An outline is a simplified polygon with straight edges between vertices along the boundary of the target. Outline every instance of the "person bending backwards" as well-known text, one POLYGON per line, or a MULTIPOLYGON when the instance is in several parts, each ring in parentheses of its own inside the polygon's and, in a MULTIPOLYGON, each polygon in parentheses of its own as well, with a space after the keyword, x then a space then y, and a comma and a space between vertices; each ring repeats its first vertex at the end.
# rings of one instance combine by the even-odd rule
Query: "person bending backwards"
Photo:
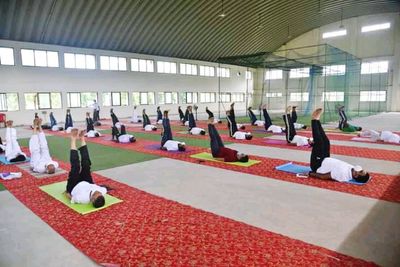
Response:
POLYGON ((353 179, 360 183, 366 183, 369 179, 369 174, 359 166, 354 166, 340 160, 330 157, 330 142, 323 129, 320 122, 320 117, 322 113, 322 109, 320 108, 313 112, 311 121, 313 140, 313 146, 310 161, 311 173, 310 171, 309 176, 321 179, 335 180, 341 182, 346 182, 353 179))
POLYGON ((162 150, 173 151, 184 151, 186 150, 186 146, 184 142, 174 141, 173 139, 172 132, 169 119, 168 116, 168 110, 164 110, 164 117, 162 121, 163 129, 161 141, 161 148, 162 150))
POLYGON ((66 189, 66 196, 71 199, 71 203, 87 204, 92 203, 95 208, 99 208, 105 205, 105 200, 104 196, 107 192, 106 188, 94 184, 91 174, 91 162, 84 135, 84 131, 80 131, 78 136, 78 129, 71 129, 71 140, 70 161, 71 167, 68 178, 66 189), (82 145, 79 149, 81 160, 79 160, 79 155, 76 142, 79 137, 82 145))
POLYGON ((33 134, 29 141, 29 148, 31 156, 30 165, 32 172, 53 174, 60 165, 55 161, 53 161, 50 155, 47 141, 44 133, 41 126, 43 120, 39 118, 34 120, 33 125, 34 129, 33 130, 33 134))
POLYGON ((288 144, 291 144, 299 146, 303 146, 311 144, 311 142, 309 138, 297 135, 296 129, 291 116, 290 113, 293 107, 289 106, 286 110, 286 114, 282 116, 286 127, 285 135, 286 133, 286 140, 288 144))
POLYGON ((242 153, 238 153, 238 151, 228 148, 224 147, 224 145, 220 136, 214 124, 214 118, 210 116, 208 123, 208 128, 210 139, 210 144, 212 155, 215 158, 222 158, 226 162, 248 162, 249 158, 246 154, 242 153))

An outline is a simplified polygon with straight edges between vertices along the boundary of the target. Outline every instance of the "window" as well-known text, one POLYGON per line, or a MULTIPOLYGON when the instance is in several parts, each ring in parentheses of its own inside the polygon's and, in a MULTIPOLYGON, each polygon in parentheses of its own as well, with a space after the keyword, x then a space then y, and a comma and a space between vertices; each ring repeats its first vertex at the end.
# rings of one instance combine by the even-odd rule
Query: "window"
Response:
POLYGON ((93 55, 78 54, 68 53, 64 53, 64 64, 65 68, 86 69, 94 69, 96 68, 95 61, 95 56, 93 55))
POLYGON ((77 92, 69 92, 71 93, 67 93, 67 106, 70 108, 89 107, 94 103, 94 100, 98 101, 97 100, 97 93, 95 92, 81 92, 83 93, 77 92))
POLYGON ((324 66, 323 69, 323 76, 334 76, 345 75, 346 71, 346 65, 333 65, 329 66, 324 66))
POLYGON ((0 47, 0 65, 14 65, 14 52, 13 48, 0 47))
POLYGON ((217 67, 217 77, 222 77, 229 78, 230 76, 230 69, 228 68, 221 68, 217 67))
POLYGON ((158 61, 157 64, 157 72, 160 73, 168 73, 175 74, 177 73, 176 64, 177 63, 171 62, 158 61))
POLYGON ((139 59, 131 59, 131 71, 140 72, 154 72, 154 62, 153 60, 139 59))
POLYGON ((0 111, 15 111, 19 110, 19 106, 18 95, 17 93, 0 93, 0 111))
POLYGON ((37 50, 21 49, 22 65, 27 66, 49 67, 59 67, 58 54, 58 52, 49 51, 37 50))
POLYGON ((289 74, 289 78, 302 78, 309 77, 309 74, 310 68, 298 68, 294 69, 291 69, 289 74))
POLYGON ((298 93, 290 93, 290 101, 294 102, 299 101, 308 101, 309 97, 309 93, 307 92, 300 93, 302 92, 298 93))
POLYGON ((214 103, 215 101, 215 93, 200 93, 200 103, 214 103))
POLYGON ((122 57, 102 56, 100 56, 100 69, 103 70, 123 71, 127 71, 127 67, 126 58, 122 57))
POLYGON ((377 61, 375 62, 365 62, 361 64, 361 74, 366 74, 383 73, 387 73, 388 71, 388 61, 377 61))
POLYGON ((197 75, 197 66, 192 64, 187 64, 181 63, 180 66, 180 74, 189 75, 197 75))
POLYGON ((25 109, 29 110, 46 109, 55 109, 60 108, 62 107, 61 100, 61 93, 27 93, 23 96, 25 96, 25 109))
POLYGON ((281 70, 267 70, 265 74, 265 80, 269 80, 282 79, 283 77, 283 71, 281 70))
POLYGON ((252 72, 250 71, 246 71, 245 74, 246 79, 248 80, 252 80, 252 72))
POLYGON ((215 71, 214 67, 208 66, 204 66, 200 65, 199 68, 200 77, 201 76, 214 77, 215 75, 215 71))
POLYGON ((187 104, 197 103, 197 93, 189 92, 185 92, 187 93, 182 93, 181 95, 182 103, 187 104))
POLYGON ((231 101, 231 94, 229 93, 221 93, 220 96, 220 101, 224 103, 230 103, 231 101))
POLYGON ((178 102, 178 93, 176 92, 158 92, 158 104, 177 104, 178 102))
POLYGON ((364 26, 361 28, 361 32, 367 32, 376 31, 380 30, 389 29, 391 25, 390 23, 381 23, 383 24, 379 24, 364 26))
POLYGON ((382 102, 386 101, 386 91, 360 91, 360 102, 382 102))
POLYGON ((345 29, 342 30, 329 32, 327 32, 323 33, 322 37, 323 39, 335 37, 348 35, 347 34, 347 30, 345 29))
POLYGON ((245 100, 245 94, 241 93, 232 93, 231 96, 231 101, 234 102, 244 102, 245 100))
POLYGON ((133 92, 132 95, 132 101, 133 105, 154 105, 155 103, 155 93, 153 92, 133 92))
POLYGON ((266 97, 269 98, 282 97, 282 93, 274 92, 270 92, 272 93, 266 93, 266 97))
POLYGON ((323 92, 322 97, 322 101, 333 102, 343 102, 344 100, 344 92, 323 92))
POLYGON ((129 104, 128 96, 128 92, 111 92, 107 93, 103 93, 102 96, 103 106, 128 106, 129 104))

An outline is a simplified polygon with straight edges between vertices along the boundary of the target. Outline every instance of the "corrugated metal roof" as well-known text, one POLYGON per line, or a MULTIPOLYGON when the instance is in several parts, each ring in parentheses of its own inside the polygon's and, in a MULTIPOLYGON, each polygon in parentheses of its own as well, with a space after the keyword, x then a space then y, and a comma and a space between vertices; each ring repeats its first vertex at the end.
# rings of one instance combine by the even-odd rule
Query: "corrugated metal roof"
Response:
POLYGON ((388 12, 400 11, 400 0, 312 0, 308 1, 292 0, 223 0, 225 18, 218 17, 221 12, 221 0, 201 0, 0 0, 0 39, 32 42, 89 48, 101 49, 213 61, 220 57, 255 53, 263 51, 273 51, 286 42, 312 29, 340 20, 343 11, 343 19, 356 16, 388 12), (290 31, 290 37, 288 40, 288 26, 290 31))

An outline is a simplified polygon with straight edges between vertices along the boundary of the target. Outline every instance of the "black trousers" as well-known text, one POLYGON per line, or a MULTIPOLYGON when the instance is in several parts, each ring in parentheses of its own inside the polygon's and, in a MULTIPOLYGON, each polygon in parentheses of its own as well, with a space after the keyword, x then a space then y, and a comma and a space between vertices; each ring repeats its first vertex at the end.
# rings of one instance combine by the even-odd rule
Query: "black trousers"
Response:
POLYGON ((195 119, 193 113, 189 113, 188 117, 189 123, 189 130, 197 126, 196 125, 195 119))
POLYGON ((70 161, 71 167, 68 178, 67 185, 66 189, 69 194, 77 184, 83 181, 93 184, 91 173, 91 163, 87 146, 86 145, 79 148, 79 150, 81 157, 81 162, 79 158, 78 150, 70 150, 70 161))
POLYGON ((238 129, 236 121, 234 116, 230 115, 228 115, 227 118, 229 133, 229 134, 231 138, 234 134, 234 133, 238 131, 238 129))
POLYGON ((113 125, 114 125, 118 122, 119 122, 118 118, 117 117, 114 113, 111 113, 111 116, 113 125))
POLYGON ((339 112, 339 126, 338 124, 339 129, 343 130, 342 129, 346 126, 345 125, 347 122, 347 117, 344 110, 342 109, 340 109, 339 112))
POLYGON ((315 171, 321 166, 322 162, 325 158, 330 157, 330 142, 323 129, 319 120, 312 120, 311 122, 313 141, 314 143, 312 149, 310 160, 310 166, 313 172, 317 172, 315 171))
POLYGON ((289 144, 293 139, 296 134, 297 134, 295 129, 294 124, 292 120, 290 115, 288 114, 284 115, 283 114, 283 119, 285 123, 286 130, 285 135, 286 133, 286 139, 289 144))
POLYGON ((214 114, 208 109, 206 109, 206 111, 208 115, 209 118, 214 117, 214 114))
MULTIPOLYGON (((272 124, 271 118, 270 117, 266 109, 263 109, 263 114, 265 122, 265 129, 268 130, 268 129, 272 124)), ((256 119, 256 118, 254 114, 253 115, 255 120, 254 121, 255 123, 256 119)))
POLYGON ((210 138, 210 145, 213 157, 216 157, 218 154, 221 147, 224 147, 224 145, 220 136, 214 124, 208 124, 208 130, 210 138))
POLYGON ((172 131, 170 126, 170 122, 168 118, 164 118, 162 121, 163 129, 163 133, 161 141, 161 147, 169 140, 173 140, 172 131))
POLYGON ((143 113, 142 115, 143 119, 143 128, 145 128, 145 126, 151 124, 150 120, 148 116, 148 115, 143 113))
POLYGON ((94 130, 94 123, 92 118, 86 118, 86 127, 87 125, 86 131, 89 132, 90 130, 94 130))
POLYGON ((178 109, 179 117, 180 117, 180 121, 184 120, 184 114, 182 110, 180 109, 178 109))
POLYGON ((248 112, 251 122, 252 125, 254 125, 254 124, 257 120, 256 116, 255 115, 252 111, 253 110, 248 110, 248 112))
POLYGON ((65 129, 67 129, 69 127, 73 127, 73 123, 72 118, 70 114, 67 114, 66 116, 65 125, 65 129))
POLYGON ((291 114, 291 118, 293 123, 296 123, 297 121, 297 117, 298 119, 297 114, 297 112, 296 111, 292 111, 291 114))

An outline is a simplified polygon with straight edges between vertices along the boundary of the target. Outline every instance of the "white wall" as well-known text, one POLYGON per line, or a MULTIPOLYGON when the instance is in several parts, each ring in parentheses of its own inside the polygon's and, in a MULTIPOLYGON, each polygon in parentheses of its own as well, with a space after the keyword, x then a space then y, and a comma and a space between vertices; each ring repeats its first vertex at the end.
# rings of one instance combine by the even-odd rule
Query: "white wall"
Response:
MULTIPOLYGON (((347 31, 347 35, 333 38, 321 39, 324 32, 339 30, 340 21, 314 29, 292 40, 278 49, 281 50, 320 44, 329 44, 356 56, 364 61, 385 60, 389 60, 389 73, 385 77, 377 75, 373 75, 361 76, 361 86, 370 82, 366 79, 372 80, 372 89, 379 86, 376 81, 382 78, 388 80, 388 92, 387 97, 386 110, 391 111, 400 111, 400 17, 398 13, 388 13, 357 17, 344 20, 343 24, 347 31), (365 33, 361 33, 361 26, 383 23, 386 22, 391 22, 391 29, 365 33)), ((272 81, 268 85, 268 81, 264 84, 265 88, 268 86, 273 90, 284 90, 285 79, 280 81, 272 81)), ((260 94, 262 87, 262 70, 258 69, 255 85, 255 94, 260 94)), ((284 106, 280 107, 279 105, 283 105, 284 99, 272 99, 275 109, 279 109, 283 110, 284 106)), ((291 82, 297 82, 298 78, 291 82)), ((291 81, 289 79, 289 90, 291 81)))
MULTIPOLYGON (((130 58, 141 58, 154 60, 155 70, 157 60, 176 62, 179 74, 179 63, 186 63, 218 67, 217 63, 163 57, 111 51, 78 48, 31 43, 0 40, 0 47, 14 47, 15 66, 6 66, 0 65, 0 92, 19 92, 19 99, 20 111, 7 112, 7 117, 14 120, 16 124, 26 124, 31 123, 34 111, 25 111, 24 93, 33 92, 61 92, 63 108, 52 110, 58 121, 63 121, 67 107, 67 92, 98 92, 98 99, 101 106, 103 92, 116 92, 129 91, 130 106, 113 107, 116 114, 121 118, 130 116, 133 110, 131 97, 133 92, 156 92, 156 105, 138 106, 138 111, 145 107, 149 115, 155 114, 157 103, 157 92, 218 92, 219 82, 219 77, 188 76, 190 75, 134 72, 130 71, 130 58), (59 68, 33 67, 21 66, 20 48, 48 50, 59 52, 59 68), (97 70, 64 69, 63 52, 91 54, 96 56, 97 70), (111 71, 99 70, 99 55, 118 56, 127 57, 127 71, 111 71)), ((220 78, 221 86, 221 92, 246 93, 246 88, 251 93, 253 89, 253 80, 246 80, 245 75, 246 68, 236 66, 220 65, 230 68, 231 78, 220 78)), ((74 120, 84 120, 84 113, 91 108, 70 108, 74 120)), ((196 103, 199 107, 199 112, 203 113, 206 105, 217 114, 218 108, 218 103, 196 103)), ((162 105, 162 109, 170 109, 172 114, 177 114, 178 105, 186 106, 186 104, 177 104, 175 105, 162 105)), ((101 118, 109 118, 109 107, 101 107, 101 118)), ((236 105, 238 110, 244 112, 246 104, 243 102, 236 105)), ((223 115, 223 107, 221 103, 220 110, 223 115)), ((226 102, 223 106, 229 106, 226 102)))

